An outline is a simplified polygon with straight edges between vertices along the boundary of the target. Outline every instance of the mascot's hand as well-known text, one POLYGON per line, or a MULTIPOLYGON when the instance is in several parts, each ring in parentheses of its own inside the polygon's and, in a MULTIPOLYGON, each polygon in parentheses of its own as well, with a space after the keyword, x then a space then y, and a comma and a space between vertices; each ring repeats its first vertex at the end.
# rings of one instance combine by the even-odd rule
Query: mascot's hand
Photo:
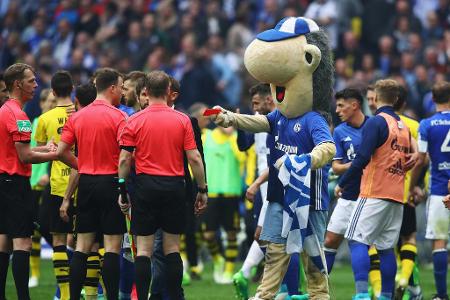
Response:
POLYGON ((287 157, 287 155, 284 155, 278 159, 277 160, 274 165, 276 169, 280 170, 280 169, 284 163, 287 157))
POLYGON ((227 127, 234 126, 235 124, 235 113, 226 110, 219 106, 215 106, 212 108, 217 109, 221 109, 222 112, 216 115, 211 116, 211 119, 216 125, 227 128, 227 127))

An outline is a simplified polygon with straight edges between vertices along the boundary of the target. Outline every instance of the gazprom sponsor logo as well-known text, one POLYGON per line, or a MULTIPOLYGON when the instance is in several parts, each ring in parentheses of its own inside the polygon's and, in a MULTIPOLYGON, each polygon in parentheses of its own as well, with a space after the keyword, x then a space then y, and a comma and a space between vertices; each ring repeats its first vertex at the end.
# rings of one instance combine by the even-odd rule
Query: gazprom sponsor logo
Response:
POLYGON ((439 163, 438 168, 438 170, 450 170, 450 162, 444 161, 446 162, 443 162, 439 163))
POLYGON ((398 144, 398 142, 397 138, 394 138, 391 143, 391 149, 395 151, 403 152, 404 153, 408 153, 409 151, 409 147, 398 144))
POLYGON ((276 149, 286 153, 289 154, 297 154, 298 148, 297 146, 285 145, 281 143, 277 142, 275 147, 276 149))

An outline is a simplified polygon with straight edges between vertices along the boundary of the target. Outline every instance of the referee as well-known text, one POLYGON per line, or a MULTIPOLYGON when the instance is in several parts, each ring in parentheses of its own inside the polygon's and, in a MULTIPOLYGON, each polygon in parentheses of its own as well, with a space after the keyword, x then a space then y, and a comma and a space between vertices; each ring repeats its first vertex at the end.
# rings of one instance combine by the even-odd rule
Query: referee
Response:
POLYGON ((10 97, 0 109, 0 169, 0 228, 0 299, 5 300, 5 286, 9 262, 9 239, 12 239, 13 248, 12 265, 12 271, 16 287, 17 297, 20 300, 30 299, 28 287, 29 269, 29 261, 31 246, 31 236, 33 232, 33 201, 29 179, 31 175, 31 164, 49 161, 57 158, 52 145, 47 145, 31 149, 30 144, 32 127, 29 119, 22 109, 25 104, 32 99, 37 86, 35 74, 32 67, 21 63, 17 63, 7 68, 4 75, 5 84, 10 97))
MULTIPOLYGON (((163 250, 166 257, 167 285, 170 300, 178 300, 183 298, 181 286, 183 270, 182 260, 179 253, 180 235, 185 229, 185 203, 186 199, 183 157, 185 152, 198 186, 198 193, 196 198, 195 207, 196 214, 200 214, 205 210, 207 202, 207 191, 203 163, 195 141, 191 122, 188 116, 167 106, 167 100, 170 94, 170 80, 168 75, 161 71, 153 71, 146 76, 145 83, 147 93, 149 97, 149 107, 129 118, 119 140, 121 148, 119 167, 119 184, 122 194, 126 193, 125 180, 129 173, 133 150, 135 155, 136 173, 135 197, 132 201, 133 209, 133 217, 131 223, 132 232, 137 236, 137 255, 135 259, 136 285, 139 300, 147 300, 151 276, 151 264, 150 260, 153 250, 154 234, 160 227, 163 231, 163 250)), ((125 208, 121 198, 118 202, 125 208)))
POLYGON ((70 265, 70 299, 79 299, 82 287, 86 277, 87 261, 88 255, 94 242, 96 231, 104 235, 105 254, 102 273, 108 300, 117 300, 120 274, 119 259, 122 237, 126 231, 125 220, 117 203, 117 173, 118 169, 119 149, 117 138, 120 131, 125 124, 126 114, 117 109, 122 95, 122 75, 113 69, 104 68, 97 71, 95 82, 97 93, 97 98, 92 104, 72 115, 66 123, 59 143, 58 154, 60 160, 69 166, 78 170, 80 175, 77 205, 77 216, 76 220, 77 244, 70 265), (76 141, 78 148, 78 160, 70 150, 76 141))

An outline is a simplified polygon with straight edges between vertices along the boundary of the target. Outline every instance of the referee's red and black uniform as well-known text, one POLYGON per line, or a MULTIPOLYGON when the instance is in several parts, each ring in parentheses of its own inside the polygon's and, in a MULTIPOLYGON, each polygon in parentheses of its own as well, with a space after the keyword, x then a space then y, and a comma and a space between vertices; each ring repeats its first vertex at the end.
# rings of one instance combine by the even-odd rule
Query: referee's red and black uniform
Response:
MULTIPOLYGON (((31 123, 18 101, 14 99, 8 99, 0 109, 0 220, 0 235, 7 235, 9 239, 22 238, 30 238, 33 231, 33 204, 30 184, 29 179, 31 175, 31 164, 22 163, 16 150, 15 143, 20 142, 29 143, 31 139, 31 123)), ((15 280, 18 299, 29 299, 28 288, 29 264, 29 251, 16 250, 13 252, 12 265, 13 276, 15 280)), ((9 262, 9 254, 4 252, 0 252, 0 297, 4 297, 6 278, 9 262)))
MULTIPOLYGON (((165 232, 173 234, 180 234, 184 232, 185 222, 185 211, 186 201, 184 160, 183 155, 186 150, 192 150, 197 148, 190 119, 188 116, 161 103, 155 103, 144 110, 130 117, 122 133, 119 141, 121 148, 131 152, 134 150, 135 156, 136 173, 135 196, 132 200, 132 211, 131 230, 133 234, 140 236, 153 235, 159 227, 165 232)), ((171 299, 179 299, 181 288, 181 276, 178 284, 179 266, 182 274, 182 264, 179 253, 171 253, 166 256, 169 295, 171 299)), ((137 270, 149 270, 150 261, 148 257, 138 256, 135 261, 137 289, 141 283, 139 278, 148 277, 139 275, 137 270)))
MULTIPOLYGON (((118 193, 117 184, 118 162, 120 150, 118 143, 118 137, 125 123, 126 114, 113 106, 108 101, 96 99, 93 103, 71 116, 65 125, 61 138, 62 141, 71 146, 76 142, 78 149, 78 171, 80 175, 78 191, 75 229, 77 233, 100 233, 106 235, 118 235, 126 232, 125 219, 117 203, 118 193)), ((86 274, 86 266, 87 254, 76 251, 72 259, 70 267, 70 283, 71 295, 80 293, 86 274)), ((114 296, 119 284, 115 284, 119 259, 118 254, 106 251, 104 258, 103 271, 103 278, 107 289, 114 296)))

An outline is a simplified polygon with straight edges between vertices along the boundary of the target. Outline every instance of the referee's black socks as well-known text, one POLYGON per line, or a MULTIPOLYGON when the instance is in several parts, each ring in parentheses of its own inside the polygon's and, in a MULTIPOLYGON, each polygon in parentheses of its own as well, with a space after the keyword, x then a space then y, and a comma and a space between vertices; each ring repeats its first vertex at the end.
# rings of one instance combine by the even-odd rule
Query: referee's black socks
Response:
POLYGON ((111 252, 106 252, 104 255, 104 260, 103 264, 102 273, 103 281, 105 286, 107 298, 109 300, 117 300, 119 293, 120 271, 120 262, 119 258, 120 258, 119 254, 111 252))
POLYGON ((72 258, 70 262, 70 271, 69 275, 70 289, 70 299, 79 299, 81 292, 86 276, 87 265, 87 261, 88 255, 79 251, 75 251, 72 258))
POLYGON ((180 254, 177 252, 166 255, 167 273, 167 288, 170 300, 175 300, 182 299, 183 293, 182 286, 181 288, 183 273, 183 263, 180 254))
POLYGON ((5 293, 5 289, 7 276, 9 264, 9 253, 1 252, 0 253, 0 300, 5 300, 6 298, 5 293))
POLYGON ((148 296, 151 279, 151 262, 150 257, 146 256, 135 256, 135 273, 136 289, 138 300, 147 300, 148 296))
POLYGON ((28 285, 29 273, 29 264, 30 252, 21 250, 14 250, 12 260, 12 271, 15 283, 18 300, 30 300, 28 285))

